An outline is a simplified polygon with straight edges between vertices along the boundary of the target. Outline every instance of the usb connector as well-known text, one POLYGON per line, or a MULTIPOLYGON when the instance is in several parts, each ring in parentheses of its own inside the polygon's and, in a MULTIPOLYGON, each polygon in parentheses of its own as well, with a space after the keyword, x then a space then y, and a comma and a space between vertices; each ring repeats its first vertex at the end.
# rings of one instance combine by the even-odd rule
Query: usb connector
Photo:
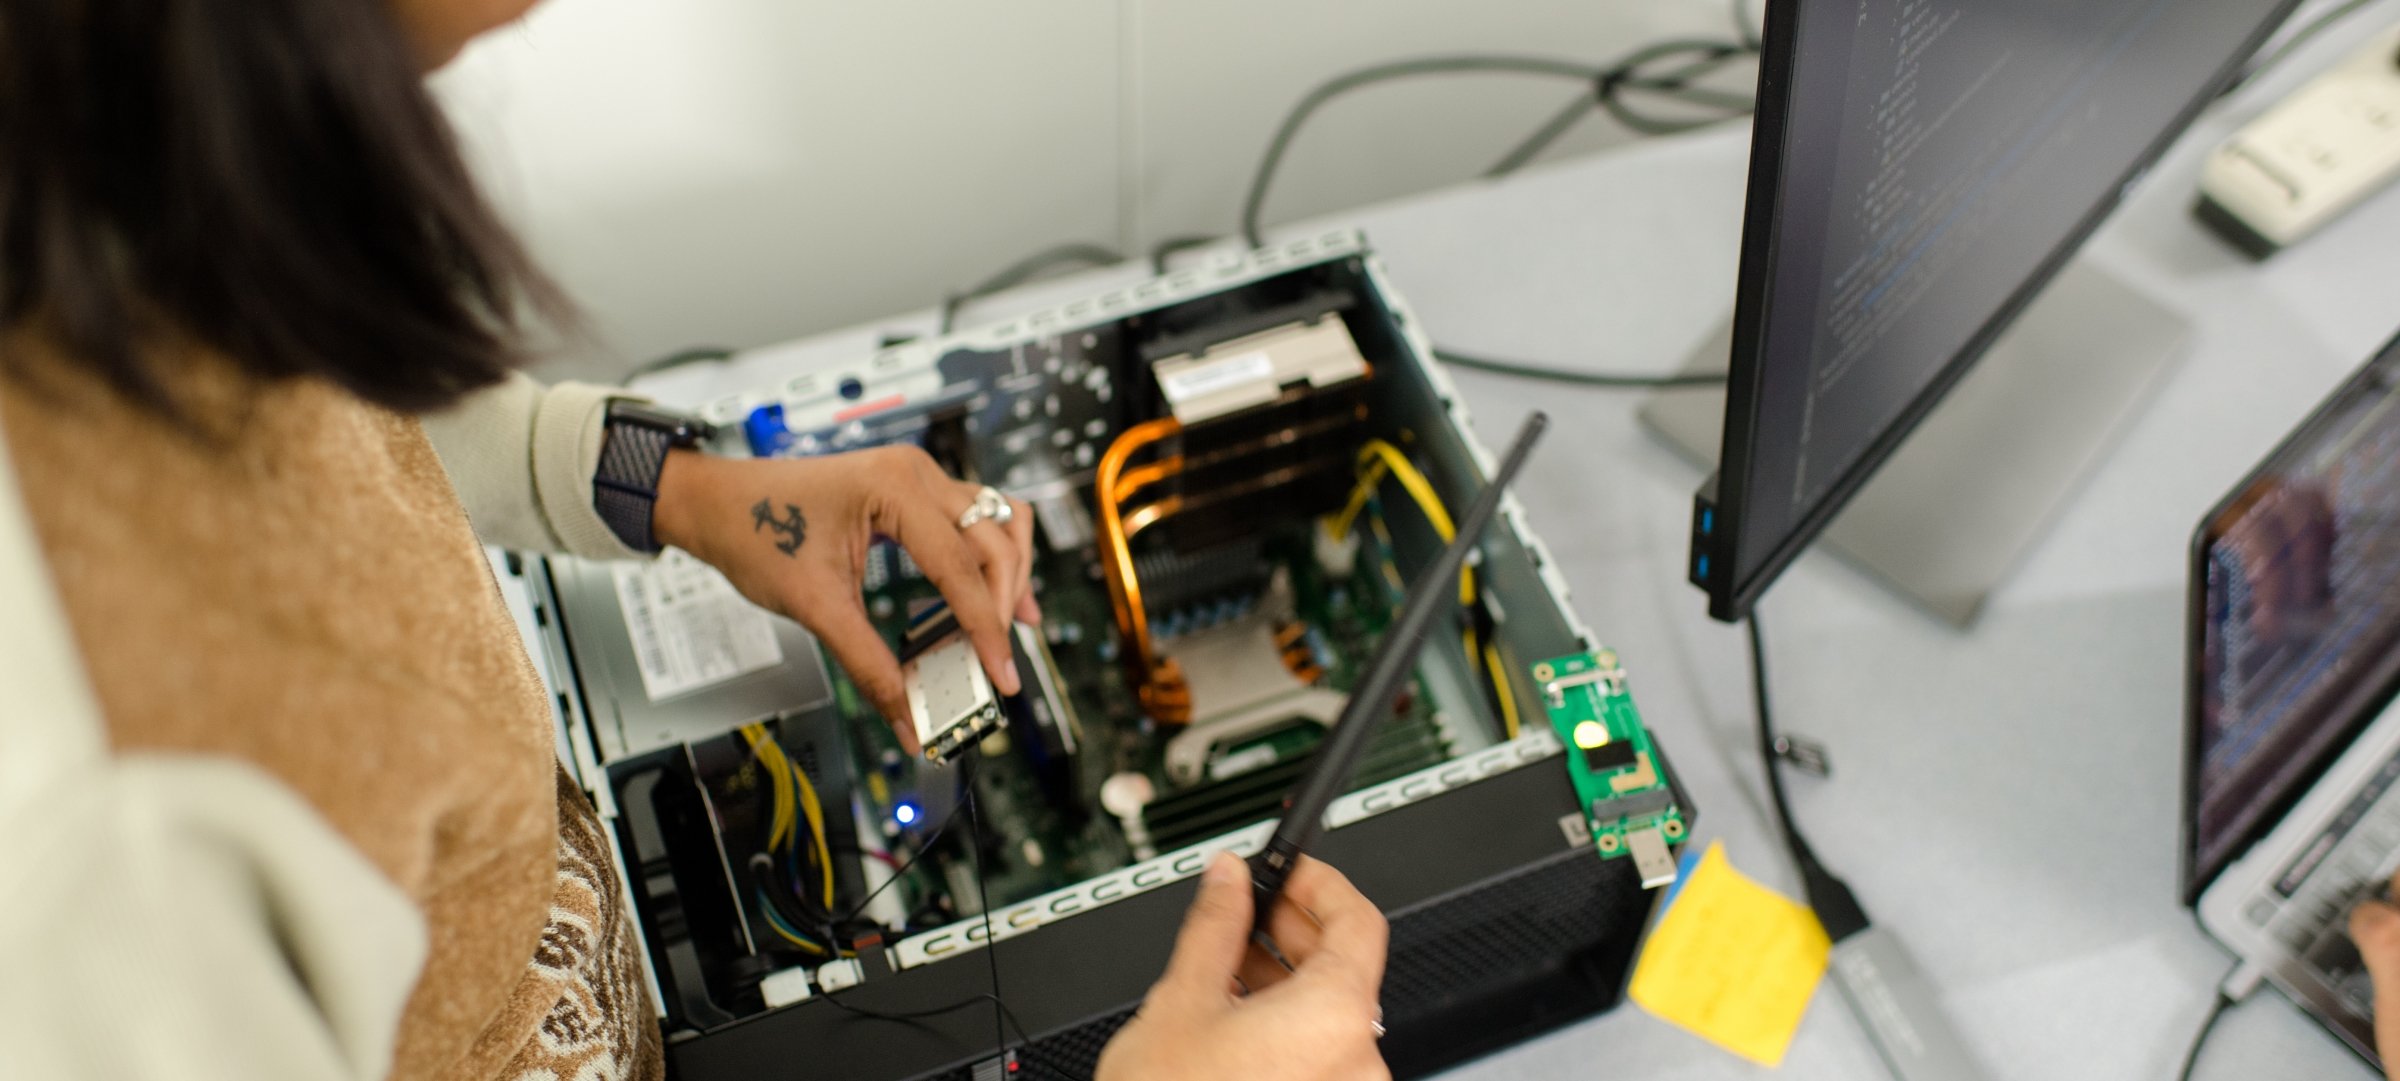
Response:
POLYGON ((1661 832, 1656 828, 1646 828, 1625 834, 1627 849, 1641 878, 1643 889, 1659 888, 1674 883, 1678 877, 1678 867, 1661 832))

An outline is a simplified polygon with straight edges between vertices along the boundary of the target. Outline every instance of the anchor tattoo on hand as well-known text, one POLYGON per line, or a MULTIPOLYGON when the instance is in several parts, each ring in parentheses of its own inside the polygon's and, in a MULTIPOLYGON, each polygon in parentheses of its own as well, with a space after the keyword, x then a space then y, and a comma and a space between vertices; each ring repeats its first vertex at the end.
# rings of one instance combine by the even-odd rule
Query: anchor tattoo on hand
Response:
POLYGON ((779 519, 775 514, 771 499, 761 499, 752 509, 755 531, 768 530, 777 535, 773 543, 777 549, 787 556, 795 555, 805 541, 806 520, 797 506, 789 503, 783 504, 783 516, 779 519))

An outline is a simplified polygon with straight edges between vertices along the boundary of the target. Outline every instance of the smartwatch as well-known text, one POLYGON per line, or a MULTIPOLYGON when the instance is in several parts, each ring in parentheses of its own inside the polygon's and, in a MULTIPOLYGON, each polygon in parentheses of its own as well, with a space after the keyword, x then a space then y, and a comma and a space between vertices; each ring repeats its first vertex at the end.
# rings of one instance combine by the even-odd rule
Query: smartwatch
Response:
POLYGON ((659 480, 668 454, 672 449, 696 447, 715 433, 713 427, 703 421, 637 401, 619 399, 608 404, 600 460, 593 478, 593 506, 606 525, 628 547, 647 554, 660 550, 652 529, 659 480))

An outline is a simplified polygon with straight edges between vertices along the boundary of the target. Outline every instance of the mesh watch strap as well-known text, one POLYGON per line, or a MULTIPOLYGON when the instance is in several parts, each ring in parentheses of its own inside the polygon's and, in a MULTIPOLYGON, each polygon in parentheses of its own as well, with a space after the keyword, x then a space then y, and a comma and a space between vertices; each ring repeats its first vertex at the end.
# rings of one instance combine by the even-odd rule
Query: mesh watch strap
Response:
POLYGON ((598 466, 593 477, 593 507, 603 521, 624 544, 637 551, 653 554, 660 549, 652 529, 658 484, 669 450, 696 444, 702 435, 696 423, 630 401, 611 404, 598 466))

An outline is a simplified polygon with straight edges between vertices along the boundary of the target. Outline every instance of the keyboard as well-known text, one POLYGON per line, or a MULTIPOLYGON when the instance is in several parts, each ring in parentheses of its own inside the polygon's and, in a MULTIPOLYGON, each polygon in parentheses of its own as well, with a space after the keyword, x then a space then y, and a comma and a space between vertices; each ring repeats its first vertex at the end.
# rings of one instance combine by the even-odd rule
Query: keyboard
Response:
POLYGON ((2305 963, 2330 987, 2343 1006, 2359 1017, 2372 1017, 2373 993, 2371 979, 2355 946, 2343 928, 2327 932, 2304 958, 2305 963))
POLYGON ((2246 908, 2246 916, 2318 975, 2343 1003, 2360 1016, 2371 1016, 2372 993, 2365 967, 2347 933, 2349 914, 2359 901, 2371 896, 2386 897, 2394 870, 2400 866, 2400 782, 2400 756, 2395 756, 2378 771, 2333 821, 2292 862, 2275 882, 2246 908))

